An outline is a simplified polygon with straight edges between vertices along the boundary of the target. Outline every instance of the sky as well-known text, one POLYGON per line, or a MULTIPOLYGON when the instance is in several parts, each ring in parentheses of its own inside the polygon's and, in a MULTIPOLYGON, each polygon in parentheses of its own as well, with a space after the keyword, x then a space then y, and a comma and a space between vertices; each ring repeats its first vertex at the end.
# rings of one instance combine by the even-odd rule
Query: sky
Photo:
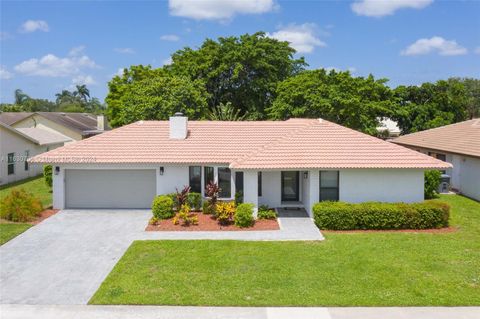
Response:
POLYGON ((198 48, 205 39, 265 31, 268 36, 289 42, 297 50, 296 57, 304 56, 311 69, 322 68, 348 70, 355 76, 365 76, 372 74, 377 78, 387 78, 389 86, 414 85, 455 76, 480 78, 480 1, 398 0, 307 1, 245 0, 91 1, 10 1, 0 0, 0 102, 12 103, 14 90, 19 88, 32 97, 55 100, 55 94, 64 89, 73 89, 76 84, 86 84, 92 95, 103 100, 108 92, 108 81, 124 67, 141 64, 159 67, 170 62, 170 55, 177 50, 187 47, 198 48))

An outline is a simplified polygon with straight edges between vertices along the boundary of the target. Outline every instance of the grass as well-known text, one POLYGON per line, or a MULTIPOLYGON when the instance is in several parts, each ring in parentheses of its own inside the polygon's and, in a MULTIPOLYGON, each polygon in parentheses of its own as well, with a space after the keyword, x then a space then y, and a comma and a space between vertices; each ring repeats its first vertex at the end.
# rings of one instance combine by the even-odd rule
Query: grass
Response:
POLYGON ((3 202, 3 199, 9 194, 12 189, 23 188, 28 192, 31 193, 41 201, 43 206, 46 207, 50 206, 52 203, 52 195, 50 187, 46 184, 44 179, 42 175, 30 178, 20 181, 0 186, 0 202, 3 202))
POLYGON ((441 196, 452 205, 451 224, 459 229, 452 233, 326 233, 326 240, 322 242, 252 242, 230 241, 135 241, 90 300, 91 304, 205 305, 212 306, 441 306, 480 305, 480 203, 460 196, 441 196))
MULTIPOLYGON (((50 188, 46 184, 43 176, 37 176, 16 182, 0 186, 0 203, 3 203, 4 198, 10 193, 12 189, 23 188, 28 192, 31 193, 40 200, 45 208, 52 204, 52 196, 50 188)), ((32 226, 30 223, 17 223, 7 222, 0 219, 0 245, 2 245, 25 231, 32 226)))
POLYGON ((25 231, 33 225, 26 223, 0 223, 0 246, 17 236, 25 231))

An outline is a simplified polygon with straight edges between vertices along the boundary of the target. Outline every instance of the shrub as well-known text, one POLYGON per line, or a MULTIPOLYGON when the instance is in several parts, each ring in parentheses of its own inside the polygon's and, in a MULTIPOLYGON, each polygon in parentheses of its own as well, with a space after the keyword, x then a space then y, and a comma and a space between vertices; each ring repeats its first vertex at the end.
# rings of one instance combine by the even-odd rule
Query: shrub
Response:
POLYGON ((208 204, 209 208, 207 210, 208 212, 213 213, 215 212, 218 198, 218 195, 220 191, 220 189, 218 185, 212 181, 206 185, 205 190, 205 194, 207 197, 208 204))
POLYGON ((199 211, 202 207, 202 197, 200 193, 192 192, 188 194, 188 202, 189 206, 193 208, 194 210, 199 211))
POLYGON ((244 228, 245 227, 251 227, 254 223, 253 211, 254 205, 250 203, 241 203, 237 208, 234 217, 234 222, 236 226, 244 228))
POLYGON ((173 224, 178 225, 181 220, 182 224, 182 225, 186 226, 198 224, 198 217, 194 214, 190 213, 191 207, 187 204, 183 204, 185 205, 182 205, 178 212, 173 219, 173 224))
POLYGON ((202 205, 202 210, 204 214, 214 214, 215 212, 210 205, 211 204, 207 201, 204 201, 202 205))
POLYGON ((188 198, 191 188, 190 186, 184 186, 184 188, 179 192, 177 188, 176 191, 176 199, 175 203, 177 210, 178 212, 182 206, 186 204, 187 204, 188 198))
POLYGON ((43 175, 46 183, 51 189, 53 180, 52 177, 52 165, 45 165, 43 168, 43 175))
POLYGON ((220 224, 224 225, 228 224, 232 222, 235 214, 235 206, 236 208, 234 201, 229 201, 231 202, 218 202, 215 206, 215 216, 220 224))
POLYGON ((149 221, 149 223, 148 221, 149 225, 158 225, 160 221, 161 220, 156 217, 152 217, 149 221))
POLYGON ((440 184, 441 175, 440 171, 436 170, 426 170, 424 173, 424 195, 425 199, 431 199, 435 197, 437 193, 438 188, 440 184))
POLYGON ((170 218, 174 216, 174 202, 170 196, 166 195, 160 195, 155 197, 152 203, 152 212, 154 217, 158 219, 166 219, 170 218))
POLYGON ((235 203, 237 206, 242 203, 243 203, 243 192, 241 191, 237 191, 235 194, 235 203))
POLYGON ((343 202, 321 202, 314 205, 313 210, 315 223, 320 229, 337 230, 380 229, 423 229, 447 227, 448 223, 450 206, 446 203, 435 201, 424 201, 426 202, 409 204, 403 203, 389 203, 369 202, 357 204, 351 204, 343 202))
POLYGON ((271 209, 260 206, 257 214, 257 218, 260 219, 276 219, 277 217, 277 212, 276 214, 275 210, 271 209))
POLYGON ((28 222, 33 220, 40 215, 39 214, 43 209, 41 202, 31 194, 27 192, 22 188, 18 189, 14 189, 4 198, 0 208, 0 217, 7 220, 15 222, 28 222))

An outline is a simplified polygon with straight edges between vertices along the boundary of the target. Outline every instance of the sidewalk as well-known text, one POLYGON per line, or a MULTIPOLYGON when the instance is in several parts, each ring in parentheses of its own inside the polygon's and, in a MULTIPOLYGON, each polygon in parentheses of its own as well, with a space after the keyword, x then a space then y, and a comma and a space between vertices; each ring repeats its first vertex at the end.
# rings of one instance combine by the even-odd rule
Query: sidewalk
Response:
POLYGON ((171 319, 175 318, 186 319, 240 319, 244 318, 255 319, 360 319, 405 319, 409 318, 422 319, 480 319, 480 307, 398 307, 388 308, 384 307, 326 308, 319 307, 301 308, 279 307, 186 307, 164 306, 97 306, 75 305, 66 306, 26 305, 0 305, 0 319, 27 319, 31 318, 54 319, 124 319, 128 318, 143 319, 171 319))

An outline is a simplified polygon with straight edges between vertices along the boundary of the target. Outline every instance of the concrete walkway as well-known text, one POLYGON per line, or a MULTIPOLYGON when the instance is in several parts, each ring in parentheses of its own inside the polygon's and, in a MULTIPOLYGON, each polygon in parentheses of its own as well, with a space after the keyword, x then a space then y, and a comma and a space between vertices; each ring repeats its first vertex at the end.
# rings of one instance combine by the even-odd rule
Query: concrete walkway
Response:
POLYGON ((480 315, 480 307, 406 307, 384 308, 380 307, 348 308, 326 308, 318 307, 302 308, 280 307, 190 307, 156 306, 48 306, 16 305, 0 305, 0 319, 27 319, 31 318, 54 319, 129 319, 133 318, 140 319, 170 319, 174 318, 189 319, 279 319, 383 319, 405 319, 409 318, 422 319, 478 319, 480 315))
POLYGON ((281 230, 273 231, 190 232, 145 232, 144 230, 151 215, 150 210, 64 210, 28 230, 0 247, 0 304, 55 304, 59 305, 86 304, 123 254, 134 240, 156 239, 169 240, 208 239, 258 240, 320 240, 324 238, 309 218, 302 217, 294 218, 280 218, 281 230))

